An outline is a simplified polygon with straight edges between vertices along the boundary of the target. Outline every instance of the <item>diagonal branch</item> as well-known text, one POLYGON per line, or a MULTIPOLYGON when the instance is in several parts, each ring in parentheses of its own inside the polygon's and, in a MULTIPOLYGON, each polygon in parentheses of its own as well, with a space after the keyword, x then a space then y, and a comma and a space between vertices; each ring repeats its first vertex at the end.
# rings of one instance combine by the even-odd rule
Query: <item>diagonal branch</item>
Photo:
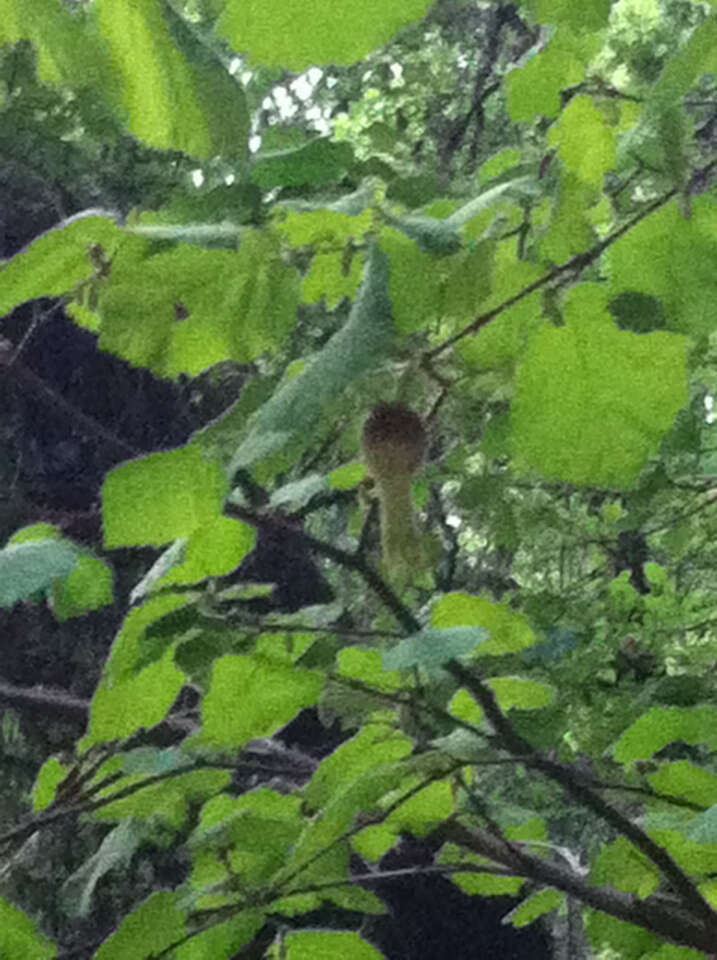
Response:
MULTIPOLYGON (((411 612, 373 567, 368 564, 362 556, 337 547, 329 543, 302 532, 302 538, 309 549, 332 560, 340 566, 358 573, 366 583, 393 614, 404 629, 409 635, 421 631, 421 625, 411 612)), ((256 527, 261 527, 272 530, 279 536, 285 531, 291 531, 295 536, 296 532, 289 522, 275 515, 261 515, 238 504, 226 503, 225 513, 256 527)))
MULTIPOLYGON (((535 857, 536 863, 527 854, 510 851, 513 866, 522 867, 521 876, 530 864, 532 875, 581 899, 584 903, 618 917, 659 932, 674 942, 689 944, 703 949, 708 942, 711 948, 717 940, 717 915, 692 881, 680 868, 670 855, 639 827, 584 783, 579 781, 569 767, 549 759, 535 750, 515 729, 500 709, 491 690, 464 665, 452 659, 444 668, 475 697, 493 728, 504 749, 561 786, 568 795, 634 843, 648 859, 656 865, 680 898, 684 906, 672 910, 668 916, 663 906, 654 909, 647 901, 635 904, 632 899, 612 891, 599 891, 571 874, 570 887, 562 873, 558 885, 550 872, 560 869, 535 857)), ((420 632, 421 624, 371 566, 362 557, 305 534, 306 542, 310 549, 359 574, 393 614, 408 634, 420 632)), ((280 533, 285 525, 278 517, 259 516, 255 512, 234 504, 226 504, 227 513, 253 525, 270 524, 280 533)), ((506 863, 507 847, 496 838, 485 835, 496 848, 489 855, 499 863, 506 863)))
MULTIPOLYGON (((681 191, 677 188, 673 188, 649 204, 637 214, 612 233, 587 250, 575 255, 562 265, 554 266, 541 277, 501 303, 475 318, 460 331, 426 352, 423 359, 424 365, 465 337, 474 334, 508 309, 526 298, 535 291, 542 289, 556 281, 564 282, 570 274, 581 272, 600 258, 605 251, 641 222, 679 195, 681 191)), ((691 187, 700 183, 711 173, 717 169, 717 158, 694 173, 685 191, 689 195, 691 187)))
POLYGON ((454 660, 447 663, 446 668, 456 680, 472 694, 481 707, 505 748, 512 754, 523 755, 526 766, 534 768, 559 784, 568 795, 582 806, 591 810, 634 844, 657 867, 679 896, 688 910, 708 929, 712 931, 713 943, 717 943, 717 915, 690 878, 684 873, 666 850, 658 844, 643 830, 589 787, 577 779, 570 767, 549 759, 535 750, 515 729, 500 709, 493 693, 471 670, 454 660))
POLYGON ((616 890, 594 886, 571 870, 553 862, 522 851, 518 855, 486 830, 466 827, 455 821, 447 821, 433 834, 445 842, 452 842, 475 852, 507 867, 516 875, 533 879, 559 890, 608 915, 659 934, 675 944, 688 946, 705 951, 712 956, 717 940, 713 914, 708 918, 697 916, 672 900, 658 895, 642 900, 616 890))

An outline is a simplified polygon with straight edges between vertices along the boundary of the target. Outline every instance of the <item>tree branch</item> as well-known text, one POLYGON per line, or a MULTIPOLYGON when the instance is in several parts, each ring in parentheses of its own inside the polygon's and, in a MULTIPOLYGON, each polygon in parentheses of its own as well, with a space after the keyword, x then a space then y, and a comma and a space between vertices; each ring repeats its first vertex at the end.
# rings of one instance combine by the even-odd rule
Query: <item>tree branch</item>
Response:
POLYGON ((614 890, 594 886, 574 872, 555 863, 522 851, 518 856, 487 831, 479 828, 468 828, 455 821, 448 821, 435 832, 445 842, 452 842, 475 852, 511 869, 515 875, 527 877, 555 888, 608 915, 659 934, 675 944, 691 947, 711 953, 717 943, 713 914, 708 918, 698 917, 670 899, 656 895, 645 900, 614 890))
MULTIPOLYGON (((605 251, 641 222, 680 194, 679 188, 674 188, 655 200, 607 237, 588 250, 575 255, 565 263, 554 267, 541 277, 495 307, 478 316, 460 331, 425 353, 423 362, 429 362, 457 342, 467 336, 475 333, 509 308, 525 299, 531 294, 557 280, 563 279, 573 272, 578 273, 598 260, 605 251)), ((691 186, 698 183, 717 168, 717 158, 694 173, 685 192, 689 194, 691 186)))
MULTIPOLYGON (((302 532, 302 536, 309 549, 332 560, 339 565, 358 573, 384 604, 394 615, 399 623, 409 635, 421 631, 421 624, 376 571, 362 557, 302 532)), ((228 503, 224 506, 226 514, 256 527, 262 527, 272 530, 278 537, 283 532, 290 532, 296 535, 296 529, 287 521, 275 515, 261 515, 238 504, 228 503)))
POLYGON ((515 729, 500 709, 492 691, 465 666, 454 660, 447 663, 446 668, 456 680, 472 694, 481 707, 503 745, 510 753, 522 755, 526 766, 536 769, 560 785, 567 794, 582 806, 591 810, 629 840, 657 867, 679 896, 688 910, 703 924, 705 930, 711 930, 712 944, 717 943, 717 914, 703 897, 696 885, 680 868, 668 852, 638 826, 577 778, 569 766, 553 761, 536 751, 515 729))

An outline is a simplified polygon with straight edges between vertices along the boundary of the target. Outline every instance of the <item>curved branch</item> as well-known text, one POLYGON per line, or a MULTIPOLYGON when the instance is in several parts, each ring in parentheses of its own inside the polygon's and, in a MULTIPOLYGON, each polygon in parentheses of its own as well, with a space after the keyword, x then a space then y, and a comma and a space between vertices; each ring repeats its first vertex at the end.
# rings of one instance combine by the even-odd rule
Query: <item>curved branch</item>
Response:
POLYGON ((712 944, 717 943, 717 915, 690 878, 682 870, 667 851, 638 826, 586 785, 578 780, 569 766, 551 760, 535 750, 514 728, 508 719, 501 711, 492 691, 466 667, 456 661, 450 661, 445 668, 475 697, 505 748, 511 753, 523 755, 525 763, 559 784, 568 795, 582 806, 591 810, 629 840, 657 867, 679 896, 688 910, 705 929, 711 931, 712 944))
POLYGON ((712 956, 716 940, 713 914, 709 923, 708 918, 698 917, 672 900, 656 895, 645 900, 611 889, 596 887, 572 871, 552 862, 522 851, 517 854, 488 832, 479 828, 467 828, 454 821, 448 821, 435 833, 445 842, 455 843, 510 868, 515 874, 539 881, 578 899, 583 903, 610 916, 659 934, 673 943, 705 951, 712 956))

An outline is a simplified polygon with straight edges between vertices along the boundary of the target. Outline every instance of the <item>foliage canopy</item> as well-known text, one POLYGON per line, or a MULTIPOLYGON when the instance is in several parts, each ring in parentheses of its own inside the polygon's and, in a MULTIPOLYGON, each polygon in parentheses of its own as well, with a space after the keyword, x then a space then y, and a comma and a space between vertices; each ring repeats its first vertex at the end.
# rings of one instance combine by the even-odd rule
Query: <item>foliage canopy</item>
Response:
MULTIPOLYGON (((63 886, 68 913, 86 914, 99 880, 146 845, 184 844, 190 863, 185 883, 141 902, 96 953, 97 957, 231 958, 272 918, 302 916, 325 902, 371 915, 384 909, 376 895, 349 880, 352 853, 376 864, 403 832, 443 838, 438 863, 469 894, 521 894, 511 920, 517 927, 578 901, 594 948, 644 960, 708 956, 717 942, 717 764, 715 760, 715 453, 711 420, 717 289, 717 3, 527 0, 517 3, 198 0, 183 4, 166 0, 3 0, 0 21, 2 109, 19 142, 7 147, 20 168, 18 104, 36 97, 37 123, 57 122, 57 142, 83 143, 87 158, 128 135, 163 158, 163 183, 133 184, 139 199, 63 220, 2 265, 0 314, 36 297, 61 297, 69 315, 106 350, 165 379, 190 379, 230 361, 249 371, 239 400, 182 446, 121 463, 107 474, 102 490, 104 547, 162 549, 133 592, 74 756, 47 759, 33 790, 33 823, 2 838, 5 848, 80 812, 109 827, 100 846, 63 886), (398 583, 380 568, 360 449, 362 423, 378 402, 406 403, 423 417, 430 448, 413 490, 426 534, 426 565, 398 583), (224 582, 266 537, 289 538, 297 532, 332 587, 333 602, 258 617, 242 604, 257 587, 224 582), (348 738, 288 793, 265 784, 237 792, 232 777, 252 743, 272 736, 309 706, 343 723, 348 738), (187 685, 200 694, 191 731, 168 749, 135 740, 164 722, 187 685)), ((113 580, 101 555, 42 523, 19 530, 0 553, 0 604, 45 598, 61 621, 110 604, 113 580)), ((272 953, 287 959, 378 956, 358 932, 278 931, 272 953)), ((56 949, 10 901, 0 899, 0 954, 52 958, 56 949)))

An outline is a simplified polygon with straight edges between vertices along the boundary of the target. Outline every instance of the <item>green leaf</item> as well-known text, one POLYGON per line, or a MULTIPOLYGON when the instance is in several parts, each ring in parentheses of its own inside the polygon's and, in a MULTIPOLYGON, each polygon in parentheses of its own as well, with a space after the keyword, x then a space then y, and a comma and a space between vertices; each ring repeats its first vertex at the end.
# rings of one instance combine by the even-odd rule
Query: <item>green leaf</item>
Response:
POLYGON ((387 198, 395 201, 410 209, 423 206, 441 193, 437 175, 433 170, 408 176, 402 175, 394 176, 387 185, 386 194, 387 198))
POLYGON ((594 227, 588 216, 588 212, 595 202, 599 192, 595 186, 580 180, 574 173, 567 169, 562 172, 548 229, 540 242, 540 252, 543 258, 556 263, 561 263, 591 247, 597 241, 594 227))
POLYGON ((542 709, 552 704, 555 699, 555 690, 552 686, 523 678, 503 676, 489 678, 484 682, 493 689, 500 707, 504 711, 514 708, 525 710, 531 710, 542 709))
POLYGON ((385 669, 380 651, 361 647, 345 647, 338 653, 337 660, 340 676, 361 681, 368 686, 378 691, 394 692, 406 686, 407 682, 405 678, 398 670, 390 671, 385 669))
POLYGON ((209 156, 222 155, 245 161, 248 156, 248 143, 250 131, 250 119, 244 90, 238 77, 229 70, 229 62, 221 55, 217 44, 212 41, 209 35, 195 34, 190 26, 171 5, 164 5, 162 9, 167 20, 173 40, 186 61, 187 71, 193 82, 193 90, 207 126, 209 156))
POLYGON ((597 38, 584 39, 577 37, 568 38, 567 31, 559 31, 550 41, 547 47, 529 60, 525 65, 510 72, 507 77, 507 98, 509 114, 513 122, 531 124, 539 115, 554 119, 561 109, 561 90, 584 81, 585 62, 597 38))
POLYGON ((714 805, 708 810, 699 815, 690 823, 686 833, 688 839, 698 844, 709 845, 717 845, 717 805, 714 805))
POLYGON ((653 89, 653 94, 657 99, 675 101, 692 88, 702 75, 717 73, 717 17, 713 14, 695 29, 688 41, 669 59, 653 89))
POLYGON ((471 249, 454 258, 448 263, 444 281, 443 314, 462 323, 471 320, 490 295, 495 253, 495 243, 489 239, 471 245, 471 249))
POLYGON ((655 702, 667 705, 686 707, 696 705, 711 698, 708 676, 699 676, 684 674, 664 676, 657 681, 654 694, 655 702))
POLYGON ((593 864, 590 875, 590 884, 613 887, 625 893, 634 894, 640 899, 644 899, 656 892, 660 885, 660 874, 656 867, 628 841, 620 836, 616 841, 601 848, 593 864))
POLYGON ((288 201, 278 207, 276 229, 289 244, 298 248, 310 246, 320 249, 324 247, 343 248, 350 240, 361 240, 372 228, 372 212, 370 208, 375 201, 375 190, 371 188, 347 197, 344 201, 351 199, 356 202, 356 211, 351 213, 339 208, 337 203, 328 207, 322 206, 318 208, 311 204, 288 201))
POLYGON ((244 558, 253 550, 256 540, 256 532, 254 528, 232 518, 220 516, 196 529, 186 541, 183 562, 171 568, 161 581, 162 586, 177 583, 182 584, 195 583, 210 577, 223 576, 235 570, 244 558))
MULTIPOLYGON (((286 860, 291 846, 299 836, 303 823, 300 813, 300 798, 296 796, 283 796, 267 788, 261 788, 240 797, 217 796, 208 801, 203 807, 199 823, 190 840, 193 850, 210 850, 229 865, 232 873, 241 879, 242 887, 260 889, 286 860)), ((201 886, 200 876, 196 875, 191 879, 195 886, 201 886)))
POLYGON ((121 924, 99 948, 95 955, 95 960, 125 960, 130 956, 140 960, 145 960, 166 950, 186 936, 187 930, 187 918, 185 909, 180 906, 181 894, 173 892, 159 892, 153 894, 123 920, 121 924))
POLYGON ((409 756, 412 750, 412 742, 408 737, 397 733, 392 727, 382 724, 367 724, 354 736, 342 744, 331 754, 323 760, 304 790, 304 800, 309 808, 319 810, 327 805, 347 785, 380 764, 388 764, 409 756))
POLYGON ((528 0, 527 5, 533 13, 539 24, 553 24, 576 31, 598 31, 607 26, 611 8, 612 0, 585 0, 578 5, 570 3, 565 0, 528 0))
POLYGON ((525 882, 524 878, 516 877, 503 877, 478 873, 453 873, 450 878, 452 882, 469 895, 484 896, 513 896, 517 895, 525 882))
POLYGON ((717 744, 717 711, 710 707, 703 707, 696 709, 670 707, 670 708, 655 707, 642 714, 634 724, 626 730, 617 742, 613 751, 615 759, 621 764, 629 764, 649 758, 668 744, 677 741, 693 744, 705 742, 711 745, 717 744))
POLYGON ((126 738, 142 726, 150 728, 162 720, 176 698, 186 678, 175 666, 173 660, 173 646, 168 647, 160 660, 143 669, 144 653, 141 642, 145 628, 168 613, 188 603, 192 599, 182 595, 165 594, 148 601, 141 607, 131 610, 113 644, 110 658, 105 668, 104 676, 94 696, 90 717, 90 728, 88 739, 82 742, 90 744, 126 738))
POLYGON ((66 539, 58 527, 48 523, 42 522, 37 522, 21 528, 13 533, 7 542, 7 546, 34 543, 50 540, 57 542, 63 542, 75 547, 79 552, 79 548, 71 541, 66 539))
POLYGON ((364 478, 366 474, 366 467, 364 463, 360 462, 353 462, 341 466, 332 471, 329 475, 328 480, 329 488, 333 489, 344 490, 352 489, 360 483, 364 478))
POLYGON ((480 371, 495 370, 513 366, 523 353, 526 341, 541 325, 540 293, 535 292, 496 317, 473 338, 465 338, 458 345, 458 350, 470 368, 480 371))
MULTIPOLYGON (((705 954, 700 950, 693 950, 689 947, 678 947, 671 943, 665 943, 660 948, 650 955, 649 960, 704 960, 705 954)), ((704 893, 703 887, 709 886, 709 884, 705 884, 700 887, 700 892, 704 893)), ((711 904, 714 906, 714 899, 711 904)))
POLYGON ((62 763, 57 757, 50 757, 42 766, 36 778, 33 790, 33 812, 38 813, 47 808, 54 800, 57 787, 68 775, 70 768, 62 763))
POLYGON ((371 915, 380 915, 387 912, 387 908, 375 894, 356 885, 344 885, 322 891, 322 898, 331 902, 343 909, 371 915))
POLYGON ((174 42, 165 18, 163 5, 157 0, 146 0, 139 5, 132 0, 96 0, 94 10, 98 26, 120 80, 116 94, 128 119, 130 133, 160 149, 180 150, 191 155, 208 158, 216 152, 209 128, 209 117, 204 111, 210 74, 200 74, 191 68, 174 42), (201 77, 203 97, 199 93, 197 83, 201 77))
POLYGON ((656 297, 634 291, 625 291, 617 296, 608 304, 608 308, 620 329, 630 330, 636 333, 646 333, 656 330, 664 329, 667 325, 667 321, 664 306, 656 297))
MULTIPOLYGON (((374 765, 333 793, 321 812, 307 824, 285 868, 286 874, 293 875, 297 869, 302 870, 317 856, 328 850, 344 836, 354 823, 357 815, 371 813, 376 810, 378 802, 388 793, 397 789, 408 774, 405 762, 400 761, 374 765)), ((281 882, 281 871, 276 878, 281 882)))
POLYGON ((291 906, 291 916, 315 909, 323 900, 335 904, 345 910, 353 910, 358 909, 370 914, 386 913, 386 908, 376 895, 357 886, 352 886, 347 882, 350 878, 349 867, 351 856, 351 849, 347 842, 335 843, 302 869, 295 880, 290 881, 290 887, 299 889, 296 894, 290 894, 273 905, 272 909, 283 914, 287 901, 291 906), (310 889, 315 884, 319 885, 318 902, 312 902, 314 895, 300 892, 305 888, 310 889), (335 886, 327 885, 335 881, 335 886))
POLYGON ((92 704, 88 737, 83 743, 89 745, 127 738, 142 727, 149 729, 162 721, 174 702, 186 680, 185 675, 174 666, 172 648, 162 659, 152 664, 136 676, 130 677, 110 688, 104 679, 96 691, 92 704))
POLYGON ((221 515, 228 485, 225 473, 218 464, 205 461, 197 447, 191 446, 154 454, 121 465, 107 474, 102 491, 105 544, 109 548, 149 544, 160 546, 176 538, 189 537, 204 525, 213 525, 221 515))
MULTIPOLYGON (((450 714, 476 727, 480 727, 482 725, 484 718, 483 712, 474 699, 465 689, 459 689, 454 695, 451 700, 448 707, 450 714)), ((465 744, 468 749, 475 749, 475 742, 473 738, 465 744)), ((461 743, 457 745, 459 748, 464 745, 461 743)))
POLYGON ((113 602, 113 579, 112 570, 102 561, 83 552, 79 555, 75 569, 63 580, 53 585, 51 599, 51 605, 56 617, 60 622, 83 615, 89 611, 103 608, 113 602))
MULTIPOLYGON (((300 876, 291 883, 292 887, 297 886, 300 892, 303 888, 310 888, 314 884, 320 885, 319 901, 326 900, 344 909, 360 909, 370 914, 379 914, 387 912, 377 896, 356 886, 350 886, 347 882, 350 878, 349 870, 351 850, 346 842, 335 844, 300 872, 300 876), (325 886, 333 881, 337 882, 334 887, 325 886)), ((295 900, 294 912, 303 912, 300 899, 306 895, 299 892, 295 899, 292 895, 272 907, 281 914, 286 899, 295 900)), ((317 904, 307 904, 306 908, 313 909, 317 904)))
POLYGON ((70 917, 87 917, 92 907, 92 899, 95 888, 108 872, 116 869, 127 868, 142 842, 146 839, 147 833, 146 829, 140 829, 131 821, 125 821, 105 835, 98 849, 76 870, 71 874, 61 887, 59 901, 62 908, 70 917))
POLYGON ((656 773, 649 775, 648 779, 655 790, 662 794, 670 796, 681 797, 692 803, 705 807, 717 804, 717 777, 712 773, 683 760, 669 763, 663 762, 656 773))
MULTIPOLYGON (((488 301, 484 306, 485 309, 501 305, 538 279, 543 275, 543 270, 536 264, 519 259, 515 238, 496 243, 493 257, 492 278, 492 291, 488 301)), ((484 331, 480 332, 478 339, 483 336, 484 331)))
POLYGON ((435 256, 445 256, 455 254, 461 249, 462 243, 460 235, 456 227, 447 221, 417 214, 400 218, 396 218, 386 215, 390 224, 415 242, 421 252, 435 256))
POLYGON ((14 957, 22 957, 28 960, 53 960, 57 955, 56 946, 49 941, 36 927, 35 922, 3 898, 0 898, 0 954, 9 958, 14 957))
POLYGON ((429 784, 423 789, 411 796, 391 813, 385 822, 387 826, 395 831, 396 836, 405 831, 417 837, 424 837, 454 813, 455 807, 452 784, 445 780, 441 780, 429 784))
POLYGON ((305 369, 282 386, 260 410, 247 437, 237 450, 231 466, 232 471, 251 464, 291 443, 302 449, 309 444, 314 426, 330 402, 344 393, 349 384, 364 373, 372 371, 392 343, 394 330, 388 283, 388 263, 386 257, 373 245, 367 263, 363 283, 346 324, 324 347, 305 369))
POLYGON ((39 591, 49 590, 55 581, 68 577, 75 569, 80 559, 80 553, 74 545, 65 540, 44 540, 40 542, 33 542, 7 546, 0 551, 0 606, 10 607, 19 602, 26 600, 39 591))
POLYGON ((319 908, 323 898, 317 893, 299 893, 297 894, 290 894, 274 901, 270 907, 282 916, 291 917, 300 915, 319 908))
POLYGON ((86 82, 87 76, 97 65, 99 46, 90 31, 84 31, 81 18, 72 16, 69 9, 61 5, 49 5, 41 0, 29 0, 25 3, 12 1, 4 3, 2 21, 0 25, 0 41, 12 44, 23 38, 30 40, 37 51, 39 80, 49 84, 86 82), (88 58, 84 63, 85 73, 80 66, 75 52, 81 48, 88 58))
POLYGON ((267 352, 275 351, 295 324, 299 293, 299 272, 282 264, 277 236, 262 231, 244 229, 240 251, 206 250, 184 244, 152 257, 120 258, 100 299, 100 347, 168 378, 184 373, 195 375, 210 366, 229 359, 244 364, 267 352), (178 317, 178 304, 186 315, 178 317))
POLYGON ((561 115, 559 121, 550 131, 549 141, 551 145, 556 146, 563 163, 582 181, 598 189, 602 189, 604 174, 614 168, 616 160, 615 132, 608 124, 602 111, 594 105, 593 99, 585 94, 573 98, 561 115))
POLYGON ((645 113, 645 121, 652 129, 659 154, 656 165, 662 168, 676 187, 684 187, 690 172, 689 164, 694 134, 693 126, 690 122, 681 103, 676 103, 671 100, 665 102, 656 97, 650 104, 645 113))
POLYGON ((505 833, 509 840, 528 843, 535 842, 543 844, 548 842, 548 833, 545 820, 535 814, 533 810, 528 810, 522 807, 506 804, 501 810, 501 823, 505 828, 505 833))
MULTIPOLYGON (((146 652, 145 644, 147 631, 156 623, 161 623, 164 618, 179 610, 196 603, 196 595, 186 592, 174 594, 168 592, 146 599, 142 605, 133 607, 126 617, 112 647, 110 657, 105 667, 105 675, 112 685, 144 669, 146 652)), ((161 629, 153 635, 163 636, 161 629)))
POLYGON ((354 299, 360 287, 363 264, 363 258, 359 256, 352 256, 348 272, 346 268, 344 250, 330 253, 318 253, 313 257, 310 268, 303 280, 301 290, 301 298, 303 303, 314 303, 325 298, 327 309, 335 309, 344 298, 354 299))
POLYGON ((374 825, 365 828, 352 838, 352 847, 360 857, 376 863, 396 844, 396 834, 394 830, 385 824, 374 825))
POLYGON ((442 299, 442 266, 434 257, 420 249, 419 245, 396 229, 388 227, 382 231, 380 239, 380 250, 387 256, 390 266, 389 290, 397 330, 404 335, 420 329, 439 316, 442 299))
POLYGON ((624 489, 633 486, 649 457, 656 452, 662 436, 671 428, 677 413, 687 402, 686 340, 678 336, 661 332, 639 335, 617 330, 603 308, 604 292, 588 283, 572 290, 565 307, 566 327, 546 326, 531 340, 519 370, 512 412, 513 437, 516 454, 526 467, 536 468, 546 477, 583 485, 624 489), (630 405, 622 404, 618 398, 630 396, 630 405))
POLYGON ((561 906, 565 900, 565 894, 553 889, 543 889, 528 897, 516 908, 508 914, 504 919, 509 921, 515 928, 521 928, 529 925, 542 916, 561 906))
POLYGON ((5 264, 0 271, 0 316, 10 314, 16 305, 41 297, 62 296, 70 293, 76 285, 92 276, 93 269, 88 253, 91 244, 99 244, 108 252, 117 247, 122 237, 122 232, 113 220, 106 217, 88 216, 44 233, 5 264))
POLYGON ((445 628, 474 626, 483 628, 491 636, 476 649, 476 656, 499 655, 516 652, 535 645, 537 639, 524 616, 511 610, 508 606, 463 593, 452 593, 444 596, 434 607, 431 618, 431 625, 436 628, 445 628))
POLYGON ((431 0, 395 0, 390 4, 372 0, 359 4, 346 0, 277 0, 268 7, 253 0, 249 3, 227 2, 216 30, 228 39, 234 49, 249 56, 254 62, 282 67, 299 72, 310 66, 333 63, 347 65, 362 59, 377 47, 386 43, 403 27, 422 18, 431 6, 431 0))
POLYGON ((486 184, 500 176, 520 163, 522 155, 519 150, 512 148, 506 148, 491 157, 482 164, 479 173, 480 180, 481 184, 486 184))
POLYGON ((315 671, 303 670, 286 661, 244 656, 225 656, 215 661, 210 691, 205 696, 202 707, 202 740, 214 746, 239 747, 254 738, 270 736, 287 723, 302 709, 316 704, 323 685, 323 675, 315 671))
POLYGON ((687 836, 689 825, 686 827, 684 816, 672 817, 656 814, 648 814, 645 825, 652 838, 670 854, 682 870, 692 876, 702 876, 712 874, 717 870, 717 844, 697 841, 687 836), (673 821, 672 826, 669 822, 666 827, 662 820, 673 821), (678 820, 677 826, 674 825, 674 819, 678 820))
POLYGON ((486 630, 470 627, 455 627, 443 629, 425 629, 414 635, 401 641, 394 647, 383 654, 383 665, 386 670, 400 670, 415 666, 438 666, 452 659, 462 657, 470 653, 490 638, 486 630))
POLYGON ((329 931, 301 931, 289 933, 282 938, 281 953, 271 948, 271 960, 308 960, 335 960, 340 957, 344 960, 381 960, 383 955, 356 933, 329 931))
POLYGON ((717 214, 713 200, 708 195, 692 198, 690 220, 682 216, 677 202, 673 201, 639 223, 611 247, 607 254, 610 276, 610 290, 612 297, 629 290, 657 298, 663 305, 669 328, 697 335, 709 334, 715 329, 715 317, 711 305, 717 298, 717 274, 712 267, 717 260, 717 214))
MULTIPOLYGON (((231 770, 189 770, 180 776, 176 775, 145 786, 147 776, 142 774, 128 774, 115 782, 109 787, 98 792, 98 797, 108 801, 117 794, 119 799, 107 803, 95 812, 94 819, 105 822, 144 821, 153 831, 159 822, 177 832, 186 827, 192 809, 209 797, 227 789, 231 781, 231 770)), ((102 777, 117 772, 108 764, 108 769, 102 769, 95 779, 96 783, 102 783, 102 777)))
POLYGON ((586 912, 585 929, 592 943, 599 944, 601 950, 611 949, 622 960, 642 960, 646 957, 652 958, 662 942, 656 935, 641 927, 634 926, 595 910, 591 910, 586 912))
POLYGON ((230 919, 207 929, 176 948, 173 952, 173 960, 216 960, 223 957, 232 957, 241 952, 241 948, 250 944, 264 923, 264 913, 257 909, 248 909, 233 914, 230 919))
POLYGON ((352 148, 346 143, 338 143, 328 138, 318 138, 296 149, 258 155, 254 162, 252 173, 252 181, 263 190, 268 190, 278 187, 299 187, 309 185, 326 185, 340 180, 352 166, 354 158, 352 148))

